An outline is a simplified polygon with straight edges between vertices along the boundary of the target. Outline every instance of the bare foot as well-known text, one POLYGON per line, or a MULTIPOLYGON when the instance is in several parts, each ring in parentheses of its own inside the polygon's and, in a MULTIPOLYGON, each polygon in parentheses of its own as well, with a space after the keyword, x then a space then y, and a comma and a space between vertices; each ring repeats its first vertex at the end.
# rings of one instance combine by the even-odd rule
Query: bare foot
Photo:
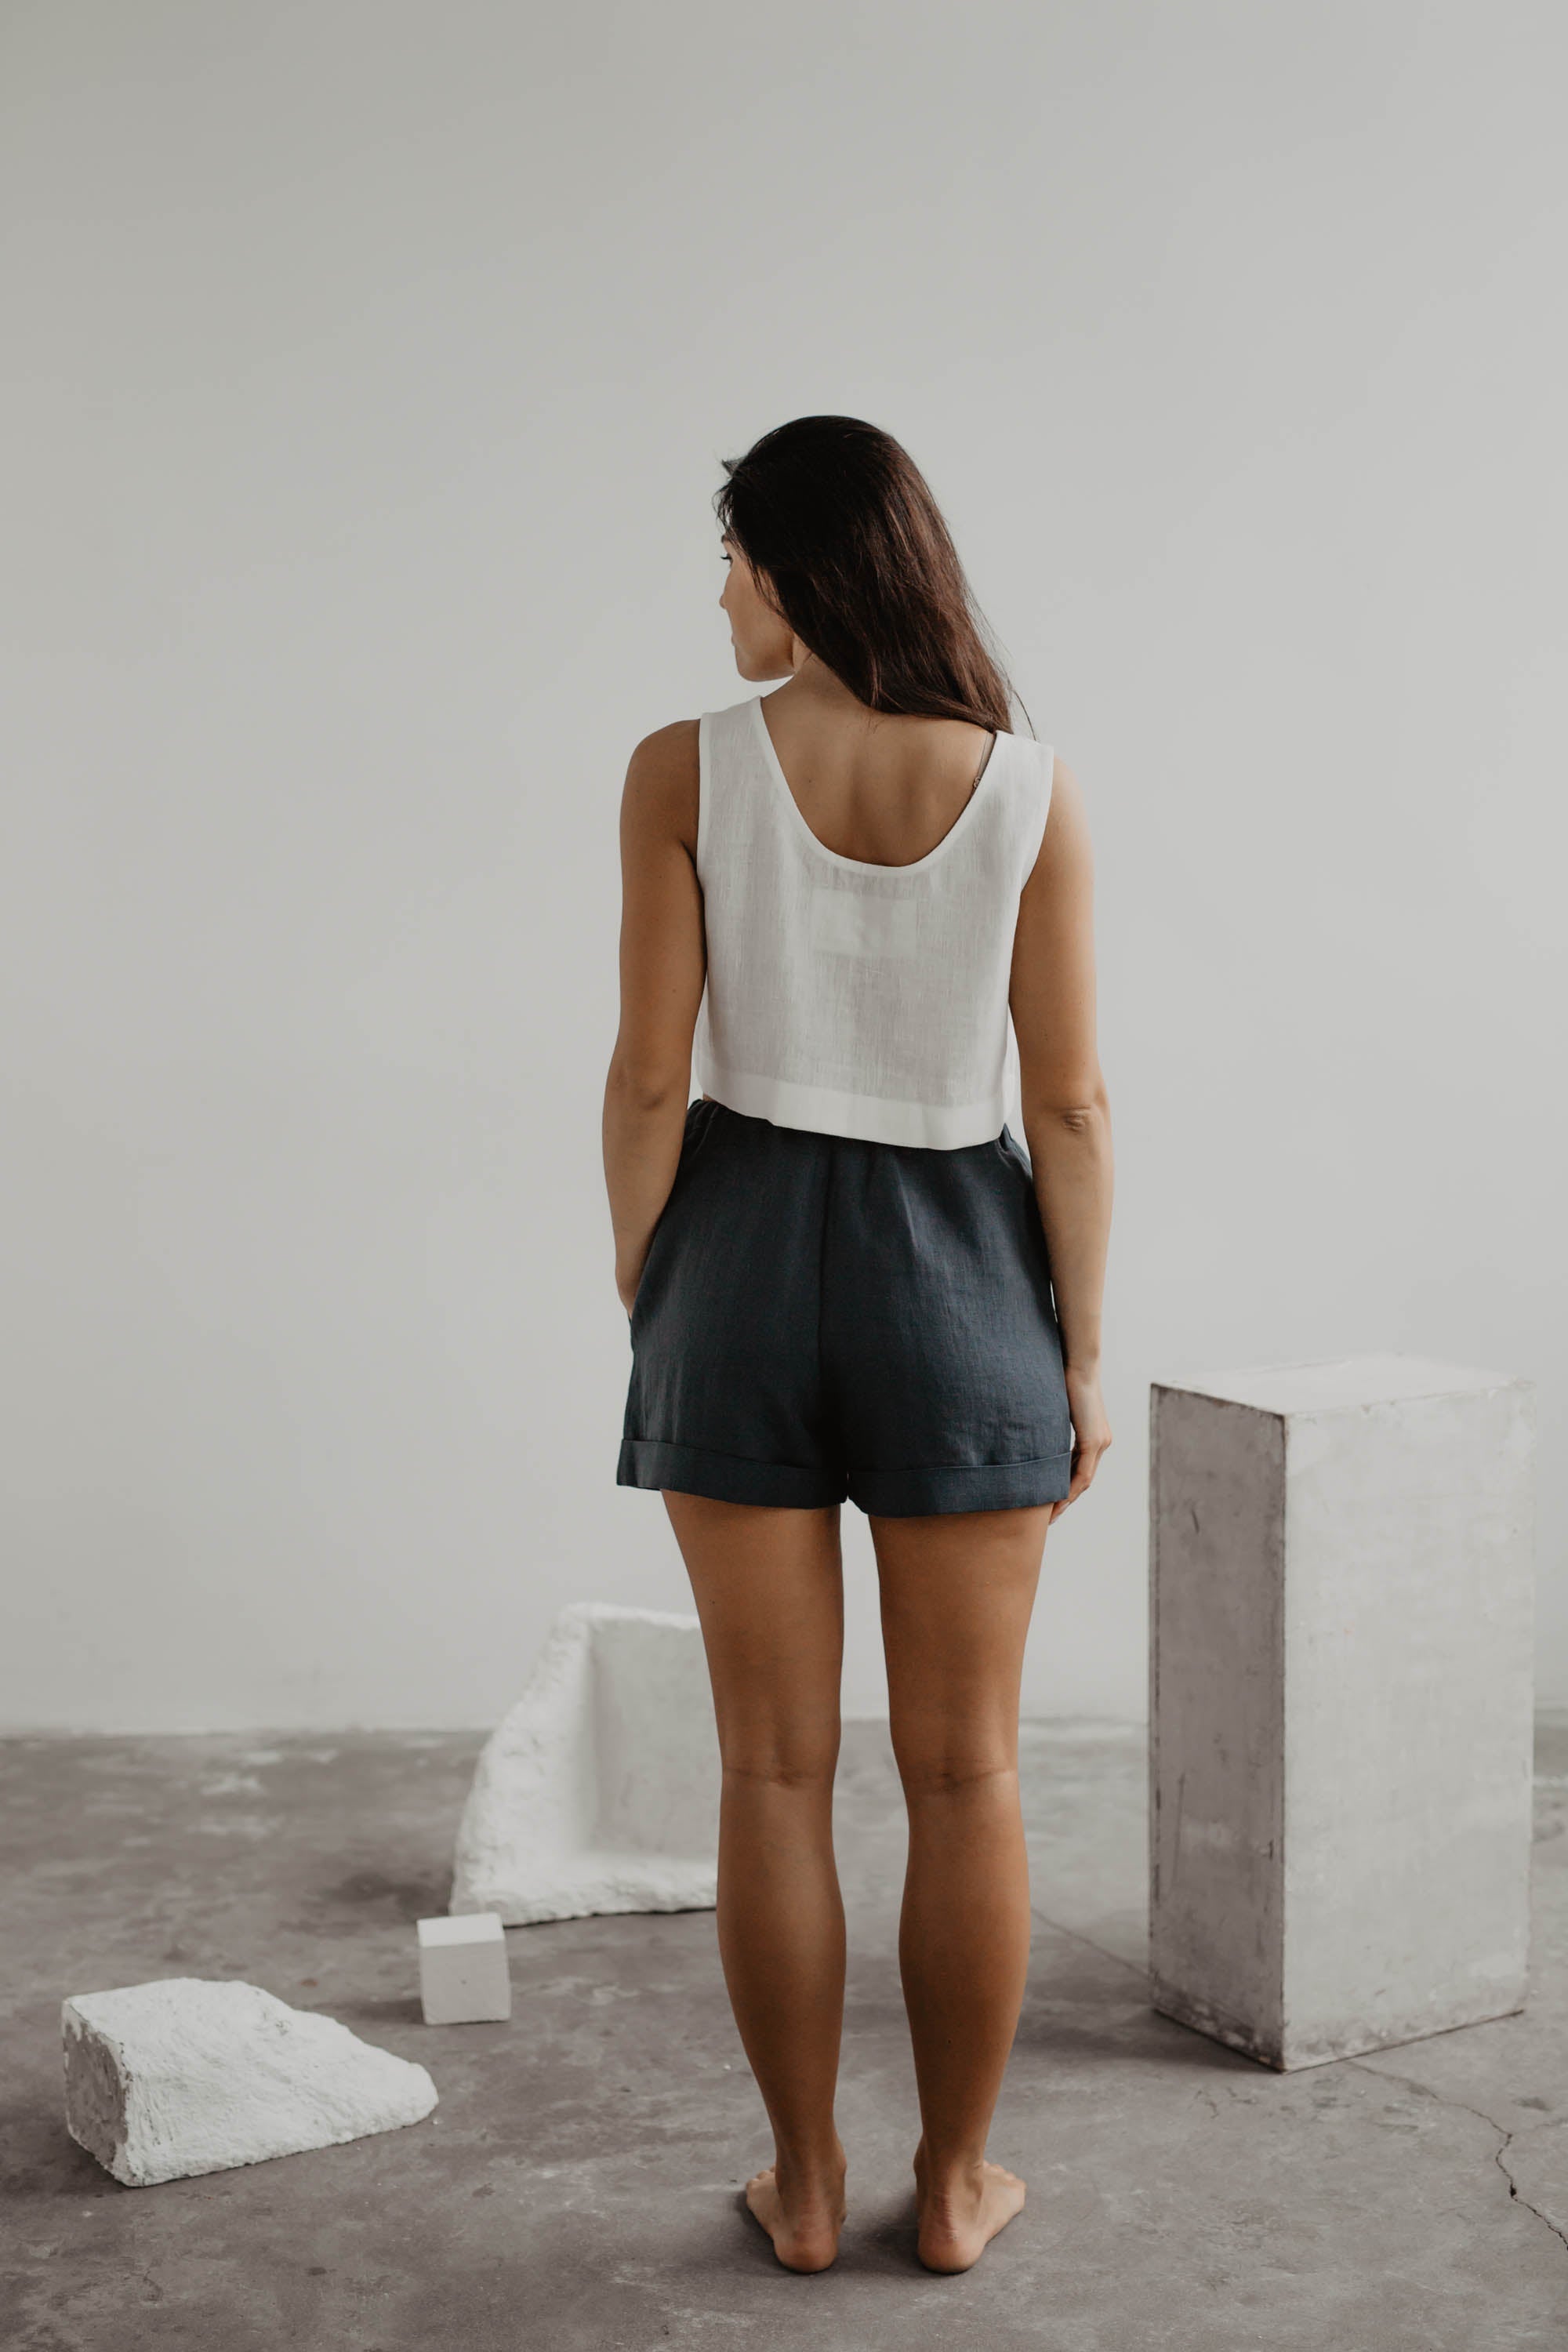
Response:
POLYGON ((786 2267, 804 2273, 826 2270, 837 2257, 839 2232, 847 2212, 844 2192, 845 2164, 841 2152, 836 2173, 784 2198, 777 2185, 774 2165, 763 2169, 747 2182, 745 2192, 746 2206, 772 2239, 777 2259, 786 2267))
POLYGON ((951 2177, 936 2189, 930 2184, 923 2137, 914 2157, 919 2221, 918 2251, 922 2264, 934 2271, 950 2273, 965 2271, 974 2264, 986 2245, 1023 2207, 1026 2196, 1024 2179, 993 2162, 983 2159, 977 2168, 951 2177))

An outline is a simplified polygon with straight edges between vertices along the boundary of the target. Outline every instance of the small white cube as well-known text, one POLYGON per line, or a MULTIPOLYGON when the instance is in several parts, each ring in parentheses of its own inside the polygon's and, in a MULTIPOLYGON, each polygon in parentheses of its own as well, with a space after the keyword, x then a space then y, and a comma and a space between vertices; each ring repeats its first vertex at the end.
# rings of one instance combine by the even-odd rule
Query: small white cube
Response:
POLYGON ((422 1918, 417 1924, 421 1997, 425 2021, 429 2024, 507 2020, 510 2014, 510 1985, 503 1924, 498 1913, 491 1912, 422 1918))

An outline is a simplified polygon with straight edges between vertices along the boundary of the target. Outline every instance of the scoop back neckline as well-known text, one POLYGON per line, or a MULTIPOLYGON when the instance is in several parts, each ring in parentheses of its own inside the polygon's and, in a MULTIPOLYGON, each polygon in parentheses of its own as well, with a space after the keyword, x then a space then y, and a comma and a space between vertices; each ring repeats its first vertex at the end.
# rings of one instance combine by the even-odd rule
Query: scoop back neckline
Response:
POLYGON ((981 773, 964 804, 941 839, 917 860, 900 864, 859 860, 833 850, 816 835, 805 819, 785 775, 763 709, 769 696, 760 695, 749 698, 765 763, 797 829, 816 853, 835 866, 860 874, 909 875, 928 868, 944 854, 967 824, 975 806, 980 802, 1001 755, 1001 744, 1006 730, 996 729, 981 773))

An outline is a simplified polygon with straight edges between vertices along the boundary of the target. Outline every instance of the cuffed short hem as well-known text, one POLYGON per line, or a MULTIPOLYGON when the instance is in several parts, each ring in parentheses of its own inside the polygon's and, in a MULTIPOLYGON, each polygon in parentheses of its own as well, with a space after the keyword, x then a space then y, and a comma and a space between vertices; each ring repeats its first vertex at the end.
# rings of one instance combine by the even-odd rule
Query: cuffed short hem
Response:
POLYGON ((626 1439, 621 1444, 616 1485, 688 1493, 722 1501, 773 1507, 822 1507, 846 1499, 846 1486, 842 1475, 820 1467, 763 1462, 659 1441, 626 1439))
POLYGON ((770 1463, 660 1441, 625 1439, 621 1444, 616 1481, 619 1486, 689 1493, 718 1500, 769 1507, 819 1508, 848 1499, 868 1516, 909 1517, 1033 1507, 1066 1498, 1071 1484, 1071 1451, 1014 1462, 969 1465, 930 1465, 884 1470, 852 1470, 845 1477, 825 1467, 770 1463))
POLYGON ((1071 1449, 1054 1454, 999 1464, 924 1466, 886 1470, 851 1469, 847 1475, 849 1498, 868 1516, 903 1517, 1025 1507, 1064 1499, 1071 1487, 1071 1449))

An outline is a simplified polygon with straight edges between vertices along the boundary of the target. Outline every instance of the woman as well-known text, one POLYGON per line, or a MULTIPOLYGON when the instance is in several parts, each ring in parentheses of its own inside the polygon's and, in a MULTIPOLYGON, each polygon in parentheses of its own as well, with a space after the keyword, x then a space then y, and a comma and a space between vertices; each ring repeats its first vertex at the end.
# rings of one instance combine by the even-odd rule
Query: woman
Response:
POLYGON ((619 1483, 660 1489, 692 1583, 710 1667, 722 1763, 717 1932, 732 2010, 774 2132, 775 2163, 748 2183, 747 2202, 787 2268, 816 2272, 833 2262, 845 2210, 845 2158, 833 2119, 845 1975, 844 1918, 830 1837, 842 1644, 839 1504, 847 1496, 868 1515, 878 1567, 892 1733, 910 1829, 899 1950, 923 2128, 914 2158, 921 2260, 938 2272, 963 2271, 1024 2204, 1024 2182, 985 2157, 986 2137, 1024 1996, 1031 1917, 1016 1760, 1022 1656, 1048 1523, 1089 1486, 1110 1436, 1100 1391, 1100 1313, 1112 1179, 1108 1104, 1095 1045, 1090 854, 1079 786, 1059 758, 1009 729, 1009 690, 982 640, 951 538, 920 471, 889 435, 854 418, 815 416, 780 426, 731 463, 715 501, 729 572, 722 596, 741 677, 783 687, 648 736, 632 754, 623 802, 622 1017, 605 1097, 605 1155, 620 1292, 634 1347, 619 1483), (1026 1158, 1005 1124, 1008 1012, 1016 1035, 1026 1158))

